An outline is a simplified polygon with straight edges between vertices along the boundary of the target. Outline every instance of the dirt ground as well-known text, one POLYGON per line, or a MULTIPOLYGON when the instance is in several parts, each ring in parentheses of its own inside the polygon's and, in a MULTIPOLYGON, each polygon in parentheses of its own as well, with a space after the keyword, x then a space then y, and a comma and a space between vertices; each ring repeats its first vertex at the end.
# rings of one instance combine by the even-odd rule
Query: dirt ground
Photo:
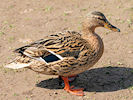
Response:
POLYGON ((0 100, 133 100, 133 27, 132 23, 133 19, 133 0, 0 0, 0 100), (100 28, 96 29, 96 33, 98 33, 103 39, 105 47, 105 50, 103 55, 99 62, 92 68, 85 72, 79 75, 75 81, 71 84, 81 87, 85 88, 85 96, 81 97, 79 96, 72 95, 63 90, 63 86, 59 86, 57 76, 51 76, 39 74, 27 69, 14 70, 6 69, 3 66, 16 56, 11 52, 16 48, 23 46, 27 44, 32 41, 42 38, 50 33, 63 31, 64 30, 74 30, 80 32, 81 28, 81 23, 87 13, 94 10, 103 12, 109 21, 114 25, 121 29, 120 33, 107 30, 108 29, 100 28))

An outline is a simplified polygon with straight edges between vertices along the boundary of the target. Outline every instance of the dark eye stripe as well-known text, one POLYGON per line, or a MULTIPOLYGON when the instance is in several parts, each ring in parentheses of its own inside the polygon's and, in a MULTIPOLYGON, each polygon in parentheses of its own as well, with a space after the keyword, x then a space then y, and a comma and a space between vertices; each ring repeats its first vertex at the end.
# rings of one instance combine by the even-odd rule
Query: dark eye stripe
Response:
POLYGON ((106 21, 105 19, 99 18, 98 17, 99 20, 106 21))

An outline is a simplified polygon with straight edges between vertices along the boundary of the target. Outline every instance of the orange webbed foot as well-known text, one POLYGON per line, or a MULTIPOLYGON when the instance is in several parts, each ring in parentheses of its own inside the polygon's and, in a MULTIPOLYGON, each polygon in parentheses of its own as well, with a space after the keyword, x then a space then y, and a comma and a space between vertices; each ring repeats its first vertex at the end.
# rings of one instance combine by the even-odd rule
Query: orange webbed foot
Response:
POLYGON ((71 86, 70 88, 69 83, 68 77, 62 77, 62 78, 64 81, 65 85, 64 90, 66 90, 66 91, 75 95, 82 96, 84 95, 83 90, 83 88, 78 89, 74 89, 74 86, 71 86))
POLYGON ((83 90, 83 88, 76 89, 72 89, 75 87, 69 89, 65 89, 65 88, 63 89, 70 93, 75 95, 82 96, 84 95, 83 90))

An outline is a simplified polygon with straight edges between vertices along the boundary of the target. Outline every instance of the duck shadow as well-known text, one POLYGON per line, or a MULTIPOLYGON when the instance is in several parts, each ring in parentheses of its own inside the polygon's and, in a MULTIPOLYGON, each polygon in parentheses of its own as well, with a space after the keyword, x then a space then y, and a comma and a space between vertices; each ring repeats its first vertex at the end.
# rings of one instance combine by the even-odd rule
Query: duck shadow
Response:
MULTIPOLYGON (((132 86, 133 86, 133 68, 119 67, 107 66, 109 67, 97 68, 88 70, 79 75, 76 79, 76 80, 71 83, 71 85, 75 85, 73 86, 84 88, 84 91, 93 92, 108 92, 115 91, 128 88, 132 86)), ((62 85, 59 85, 59 79, 57 78, 53 79, 53 78, 50 79, 41 81, 41 82, 35 85, 38 87, 52 89, 61 89, 65 86, 64 85, 62 80, 62 85)))

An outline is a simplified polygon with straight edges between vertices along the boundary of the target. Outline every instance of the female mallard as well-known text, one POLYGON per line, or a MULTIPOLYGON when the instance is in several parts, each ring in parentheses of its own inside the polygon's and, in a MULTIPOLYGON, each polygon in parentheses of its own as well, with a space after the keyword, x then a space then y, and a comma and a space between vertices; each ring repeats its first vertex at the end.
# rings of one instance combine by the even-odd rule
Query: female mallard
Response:
POLYGON ((43 74, 52 75, 59 75, 64 81, 65 85, 64 89, 68 92, 72 93, 73 94, 83 96, 83 89, 73 89, 75 88, 69 86, 68 76, 76 75, 80 73, 85 71, 91 67, 101 58, 102 54, 103 54, 104 48, 103 42, 99 35, 95 33, 95 28, 98 27, 104 27, 108 29, 112 30, 116 32, 120 32, 120 30, 114 26, 110 24, 104 15, 100 12, 94 11, 89 14, 83 23, 82 28, 82 35, 77 32, 73 31, 68 31, 54 34, 44 37, 44 38, 23 47, 17 49, 14 51, 20 54, 13 62, 6 66, 6 67, 16 69, 25 67, 28 68, 32 69, 32 70, 43 74))

